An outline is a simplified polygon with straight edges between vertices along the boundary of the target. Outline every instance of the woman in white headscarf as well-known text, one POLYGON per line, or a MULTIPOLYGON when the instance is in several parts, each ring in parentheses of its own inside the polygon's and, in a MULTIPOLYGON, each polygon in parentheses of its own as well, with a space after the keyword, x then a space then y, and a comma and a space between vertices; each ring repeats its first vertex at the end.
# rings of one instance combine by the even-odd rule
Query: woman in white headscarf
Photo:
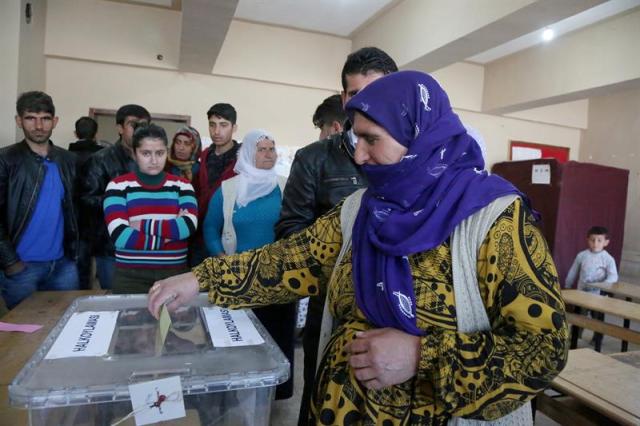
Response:
MULTIPOLYGON (((279 217, 285 178, 277 175, 275 168, 277 157, 274 138, 268 131, 257 129, 249 132, 243 139, 234 170, 238 175, 225 181, 214 194, 210 201, 203 229, 205 243, 210 256, 229 255, 255 249, 275 241, 274 227, 279 217)), ((253 309, 255 313, 288 358, 293 369, 293 344, 296 319, 295 303, 253 309)), ((293 392, 292 379, 277 387, 276 399, 289 398, 293 392)))

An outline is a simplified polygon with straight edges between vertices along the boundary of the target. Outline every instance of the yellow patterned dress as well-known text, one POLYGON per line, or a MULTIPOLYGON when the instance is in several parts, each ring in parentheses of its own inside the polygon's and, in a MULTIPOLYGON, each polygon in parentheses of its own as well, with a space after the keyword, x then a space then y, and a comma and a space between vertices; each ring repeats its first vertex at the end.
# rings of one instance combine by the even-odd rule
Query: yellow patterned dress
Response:
MULTIPOLYGON (((351 273, 351 254, 347 252, 327 290, 329 305, 338 325, 322 357, 311 406, 309 424, 338 425, 445 425, 452 415, 485 420, 495 419, 516 408, 547 386, 565 365, 567 354, 567 328, 557 273, 545 241, 519 199, 505 210, 493 225, 481 247, 477 263, 480 291, 493 330, 484 332, 464 333, 457 332, 449 240, 432 250, 410 256, 416 298, 417 326, 427 332, 421 339, 421 354, 417 375, 407 382, 379 390, 369 390, 357 381, 348 363, 345 345, 355 338, 355 332, 372 328, 356 305, 351 273)), ((208 291, 211 304, 230 307, 250 307, 274 303, 285 303, 324 291, 342 243, 339 205, 308 228, 286 239, 256 250, 228 257, 210 258, 194 269, 202 290, 208 291)))

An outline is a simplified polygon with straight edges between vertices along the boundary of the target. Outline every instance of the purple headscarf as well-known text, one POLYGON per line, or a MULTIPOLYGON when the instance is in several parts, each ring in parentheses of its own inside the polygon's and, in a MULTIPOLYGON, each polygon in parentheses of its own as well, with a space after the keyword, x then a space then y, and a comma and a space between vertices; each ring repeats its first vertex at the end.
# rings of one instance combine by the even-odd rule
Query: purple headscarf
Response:
POLYGON ((378 327, 392 327, 414 335, 423 335, 424 331, 416 327, 415 296, 411 272, 407 256, 435 248, 446 240, 460 222, 501 196, 513 193, 523 196, 513 185, 498 176, 490 175, 484 170, 484 161, 480 148, 474 139, 468 135, 458 116, 453 112, 445 92, 433 78, 426 74, 414 71, 403 71, 387 75, 371 83, 347 103, 346 111, 353 121, 354 112, 359 112, 382 127, 399 143, 409 150, 399 163, 388 165, 364 165, 363 169, 369 181, 369 187, 365 193, 354 225, 352 259, 356 302, 369 320, 378 327))

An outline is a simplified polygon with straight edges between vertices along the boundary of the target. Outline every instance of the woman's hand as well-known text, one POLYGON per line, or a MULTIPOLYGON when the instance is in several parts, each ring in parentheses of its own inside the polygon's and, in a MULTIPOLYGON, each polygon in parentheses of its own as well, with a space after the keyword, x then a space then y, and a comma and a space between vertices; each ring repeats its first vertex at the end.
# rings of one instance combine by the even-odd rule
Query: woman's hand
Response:
POLYGON ((350 355, 349 362, 354 371, 355 377, 369 389, 377 389, 405 382, 416 375, 420 353, 420 337, 408 334, 393 328, 385 328, 356 333, 356 339, 346 346, 346 350, 350 355))
POLYGON ((195 275, 191 272, 189 272, 155 282, 149 291, 148 309, 153 316, 157 319, 159 318, 160 309, 162 304, 167 303, 167 308, 171 311, 195 298, 199 292, 199 285, 195 275))

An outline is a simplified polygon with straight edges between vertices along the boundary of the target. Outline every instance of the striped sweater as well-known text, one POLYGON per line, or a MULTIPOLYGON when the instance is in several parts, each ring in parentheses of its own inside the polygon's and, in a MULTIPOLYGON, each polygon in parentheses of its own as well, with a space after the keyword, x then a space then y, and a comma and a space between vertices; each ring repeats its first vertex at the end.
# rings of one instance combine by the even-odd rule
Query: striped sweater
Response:
POLYGON ((197 226, 197 203, 192 185, 185 179, 169 174, 164 174, 157 176, 148 176, 132 172, 113 179, 106 188, 104 203, 105 221, 116 250, 116 266, 126 268, 178 268, 187 266, 188 238, 195 233, 197 226), (140 222, 140 231, 131 226, 131 222, 140 222), (188 214, 178 217, 181 209, 187 210, 188 214))

